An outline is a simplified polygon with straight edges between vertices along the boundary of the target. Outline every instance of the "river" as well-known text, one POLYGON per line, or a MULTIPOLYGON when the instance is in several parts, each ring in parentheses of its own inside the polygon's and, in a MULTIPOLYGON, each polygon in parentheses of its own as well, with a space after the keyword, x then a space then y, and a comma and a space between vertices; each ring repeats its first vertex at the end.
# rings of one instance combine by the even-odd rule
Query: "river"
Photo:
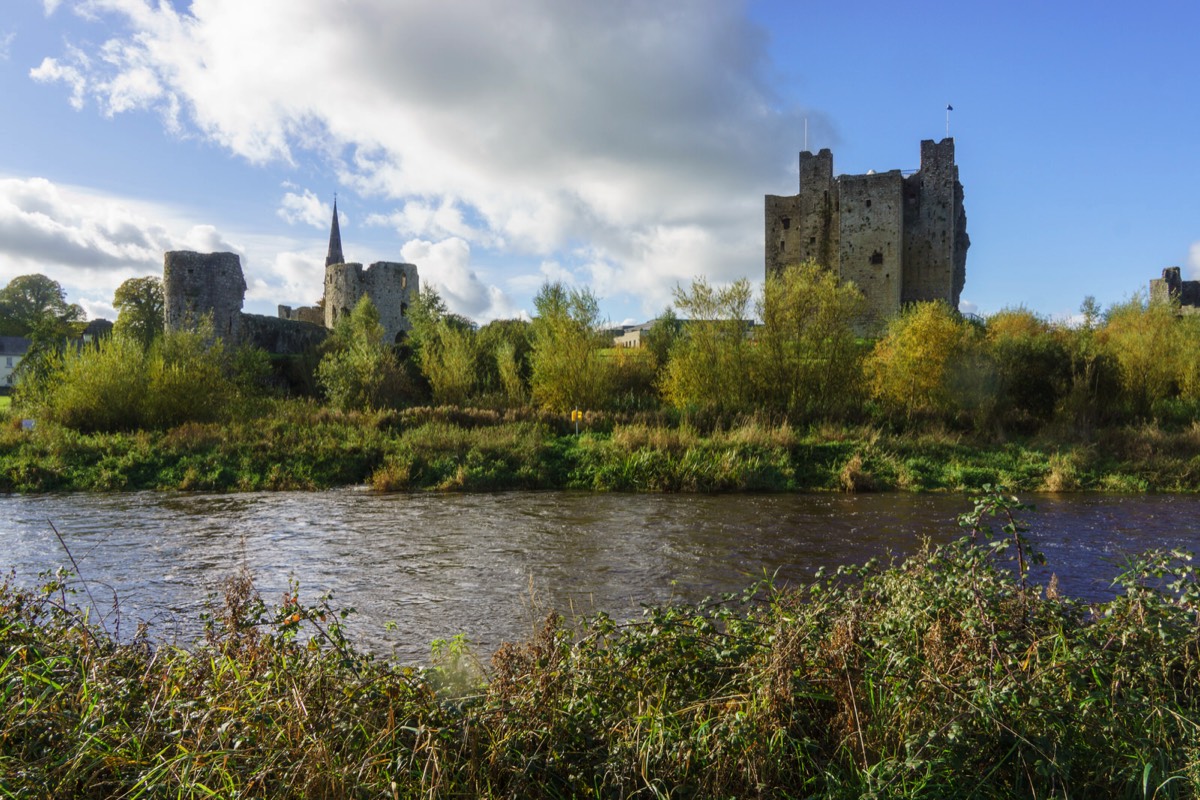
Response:
MULTIPOLYGON (((861 562, 873 556, 913 552, 925 536, 939 543, 961 536, 955 520, 970 504, 958 495, 643 495, 558 492, 512 492, 489 494, 377 494, 346 488, 329 492, 214 495, 159 493, 91 495, 0 496, 0 566, 24 586, 36 583, 39 572, 71 564, 55 530, 69 549, 111 629, 130 634, 137 620, 150 621, 152 638, 188 645, 199 633, 199 615, 228 575, 245 565, 268 602, 277 602, 294 576, 307 603, 330 591, 336 608, 356 607, 350 628, 359 643, 404 661, 428 661, 430 641, 463 633, 485 655, 503 641, 524 638, 549 608, 570 615, 603 610, 620 619, 638 615, 641 605, 741 590, 766 573, 791 583, 808 581, 817 567, 861 562)), ((1032 538, 1050 562, 1040 579, 1055 571, 1063 592, 1089 600, 1106 598, 1119 556, 1153 547, 1180 547, 1200 552, 1200 496, 1076 495, 1031 498, 1038 509, 1024 514, 1032 538)))

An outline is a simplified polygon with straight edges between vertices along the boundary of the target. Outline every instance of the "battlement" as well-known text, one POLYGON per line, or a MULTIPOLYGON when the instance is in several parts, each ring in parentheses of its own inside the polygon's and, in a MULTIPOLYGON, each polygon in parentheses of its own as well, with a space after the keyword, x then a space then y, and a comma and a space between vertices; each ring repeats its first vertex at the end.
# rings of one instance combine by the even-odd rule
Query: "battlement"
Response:
POLYGON ((834 177, 832 152, 825 148, 815 155, 802 151, 799 161, 799 194, 792 196, 765 196, 765 264, 767 274, 811 260, 836 273, 842 281, 852 282, 866 295, 866 311, 860 326, 864 331, 877 330, 906 303, 942 299, 956 309, 965 280, 965 258, 969 243, 952 138, 921 141, 921 168, 906 177, 900 170, 834 177))

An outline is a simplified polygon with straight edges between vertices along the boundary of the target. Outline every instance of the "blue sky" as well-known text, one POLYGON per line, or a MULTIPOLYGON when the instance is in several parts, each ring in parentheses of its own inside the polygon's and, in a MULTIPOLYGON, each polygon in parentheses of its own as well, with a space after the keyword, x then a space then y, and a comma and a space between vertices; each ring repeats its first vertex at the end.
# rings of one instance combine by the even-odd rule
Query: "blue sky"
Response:
POLYGON ((93 315, 112 317, 111 294, 129 276, 160 273, 164 249, 233 250, 242 256, 252 312, 314 302, 320 294, 332 199, 337 192, 347 259, 413 261, 455 309, 480 321, 530 312, 537 288, 549 278, 590 286, 613 322, 650 318, 669 302, 672 287, 701 274, 716 282, 763 276, 763 194, 793 194, 807 118, 809 149, 832 148, 836 172, 917 168, 920 139, 944 137, 948 102, 971 238, 963 306, 984 313, 1022 304, 1053 318, 1069 316, 1089 294, 1105 305, 1125 300, 1171 264, 1200 279, 1200 61, 1195 54, 1200 8, 1194 0, 1129 4, 1083 2, 857 3, 709 0, 547 0, 404 2, 396 0, 4 0, 0 34, 0 283, 29 272, 49 274, 93 315))

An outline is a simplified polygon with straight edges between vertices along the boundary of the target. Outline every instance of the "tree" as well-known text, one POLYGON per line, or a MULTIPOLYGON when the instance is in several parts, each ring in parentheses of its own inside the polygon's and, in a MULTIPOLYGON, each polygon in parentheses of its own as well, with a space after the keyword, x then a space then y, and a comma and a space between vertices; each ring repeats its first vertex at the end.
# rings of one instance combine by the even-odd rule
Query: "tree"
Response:
POLYGON ((669 305, 644 333, 643 338, 646 348, 654 357, 656 368, 662 371, 669 361, 671 351, 682 332, 682 323, 669 305))
POLYGON ((43 275, 33 274, 14 278, 0 293, 0 335, 20 336, 43 340, 67 338, 78 334, 86 315, 80 306, 67 303, 65 293, 59 283, 43 275))
POLYGON ((476 339, 478 350, 477 368, 479 386, 483 392, 499 392, 509 404, 519 405, 526 402, 530 373, 530 354, 532 346, 531 322, 519 319, 494 320, 479 328, 476 339))
POLYGON ((744 279, 722 288, 713 287, 703 278, 696 278, 688 291, 676 286, 674 303, 690 321, 684 328, 673 349, 662 382, 662 392, 668 403, 684 411, 723 414, 737 413, 749 410, 753 402, 748 353, 748 311, 751 294, 749 283, 744 279))
POLYGON ((164 327, 164 296, 161 278, 152 276, 137 278, 131 278, 120 285, 115 292, 113 306, 118 310, 118 318, 114 327, 114 333, 129 336, 148 348, 155 339, 162 334, 164 327))
POLYGON ((534 400, 543 407, 558 411, 565 411, 575 408, 603 408, 610 401, 610 376, 600 351, 610 342, 599 328, 600 320, 597 298, 589 289, 568 289, 560 282, 543 284, 534 301, 537 314, 532 324, 531 387, 534 400))
POLYGON ((954 390, 957 379, 970 358, 977 334, 974 328, 942 301, 915 303, 891 321, 883 338, 878 341, 866 364, 873 396, 886 413, 911 419, 916 416, 948 416, 958 409, 954 390))
POLYGON ((1179 377, 1183 372, 1179 364, 1179 358, 1184 349, 1181 345, 1182 326, 1178 325, 1176 305, 1165 303, 1146 303, 1141 296, 1109 308, 1100 336, 1103 349, 1116 363, 1120 377, 1121 393, 1128 411, 1138 417, 1150 416, 1156 402, 1166 399, 1177 391, 1179 377))
POLYGON ((1003 309, 987 319, 985 339, 988 358, 994 368, 996 383, 994 394, 996 419, 1003 424, 1028 428, 1049 421, 1070 384, 1071 358, 1061 338, 1055 334, 1048 322, 1025 308, 1003 309))
POLYGON ((377 311, 368 296, 363 296, 349 316, 340 320, 330 343, 330 349, 318 364, 317 379, 332 406, 342 410, 360 410, 395 406, 412 394, 412 384, 392 349, 383 340, 384 330, 377 311))
POLYGON ((853 325, 865 303, 863 296, 853 285, 842 283, 830 272, 811 262, 787 267, 768 276, 757 309, 763 326, 756 332, 754 355, 755 385, 762 402, 769 408, 795 417, 842 416, 858 407, 861 395, 862 355, 853 325))

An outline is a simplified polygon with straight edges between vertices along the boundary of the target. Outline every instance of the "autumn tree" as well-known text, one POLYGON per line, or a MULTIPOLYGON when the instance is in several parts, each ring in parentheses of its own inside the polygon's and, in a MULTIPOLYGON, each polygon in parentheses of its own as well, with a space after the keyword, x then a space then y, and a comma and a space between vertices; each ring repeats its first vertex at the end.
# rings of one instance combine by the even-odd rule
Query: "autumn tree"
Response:
POLYGON ((860 406, 863 356, 853 324, 864 307, 864 296, 852 285, 840 282, 835 275, 814 262, 787 267, 768 276, 756 309, 763 325, 756 331, 753 365, 755 386, 761 403, 771 409, 794 417, 843 416, 860 406))
POLYGON ((597 298, 589 289, 569 289, 560 282, 544 284, 534 300, 536 315, 531 326, 532 342, 530 355, 532 396, 535 402, 548 409, 566 411, 575 408, 602 408, 610 401, 611 375, 600 351, 610 343, 600 327, 600 317, 597 298))
POLYGON ((748 332, 751 325, 748 312, 751 296, 750 284, 744 279, 724 287, 714 287, 703 277, 695 279, 690 288, 676 287, 674 294, 675 305, 688 321, 671 351, 669 362, 661 379, 664 399, 676 408, 691 413, 724 414, 741 412, 751 408, 753 399, 749 362, 748 332))
POLYGON ((969 361, 978 335, 975 329, 943 301, 915 303, 893 319, 867 359, 866 368, 872 395, 885 414, 896 417, 948 417, 958 410, 954 389, 969 361))

